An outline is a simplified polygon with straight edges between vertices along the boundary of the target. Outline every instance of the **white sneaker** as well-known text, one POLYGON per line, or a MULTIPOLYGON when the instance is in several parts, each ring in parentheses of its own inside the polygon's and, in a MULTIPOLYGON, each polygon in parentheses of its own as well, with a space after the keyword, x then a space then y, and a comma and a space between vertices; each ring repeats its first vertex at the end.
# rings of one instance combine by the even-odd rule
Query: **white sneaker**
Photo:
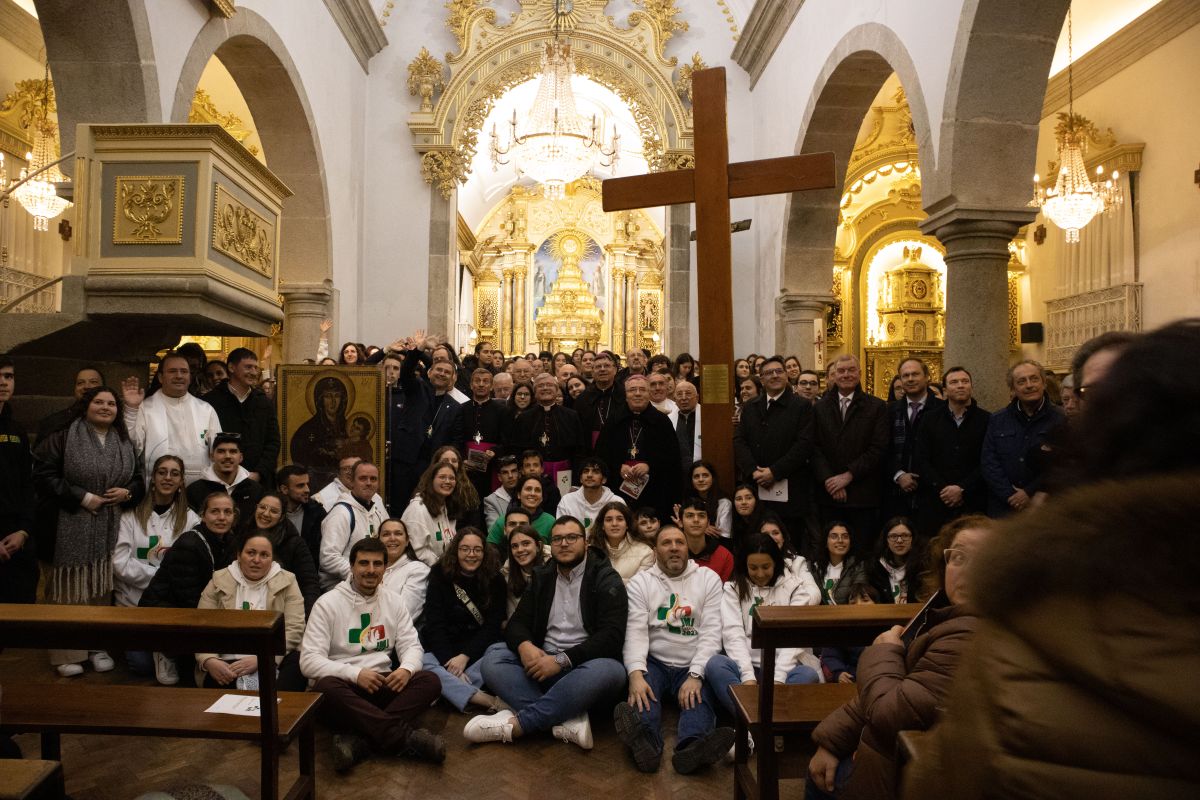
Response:
POLYGON ((56 668, 57 673, 62 677, 75 677, 83 674, 84 670, 81 664, 75 663, 70 663, 59 665, 56 668))
POLYGON ((153 652, 153 658, 156 680, 163 685, 175 685, 179 682, 179 678, 176 666, 173 660, 162 653, 158 652, 153 652))
POLYGON ((593 737, 588 714, 585 712, 579 716, 566 720, 562 724, 552 727, 552 735, 559 740, 575 744, 585 750, 593 749, 593 737))
POLYGON ((104 672, 111 671, 115 665, 113 659, 104 651, 92 652, 89 659, 93 667, 96 672, 104 672))
POLYGON ((464 738, 473 743, 500 742, 512 743, 513 739, 513 722, 515 715, 510 711, 501 710, 494 714, 477 715, 467 722, 463 731, 464 738))
MULTIPOLYGON (((736 762, 736 739, 734 743, 730 748, 725 757, 726 762, 732 764, 736 762)), ((752 734, 747 733, 748 743, 748 757, 752 757, 755 749, 755 743, 752 734)))

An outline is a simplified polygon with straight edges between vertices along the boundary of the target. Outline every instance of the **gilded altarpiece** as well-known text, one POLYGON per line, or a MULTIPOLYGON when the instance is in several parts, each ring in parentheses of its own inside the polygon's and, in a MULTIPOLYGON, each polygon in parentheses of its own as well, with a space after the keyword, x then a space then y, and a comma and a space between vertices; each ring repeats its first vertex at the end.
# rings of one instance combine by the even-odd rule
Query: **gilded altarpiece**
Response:
POLYGON ((489 213, 475 235, 480 244, 480 268, 475 282, 474 321, 480 340, 491 340, 507 354, 576 347, 609 348, 622 352, 634 346, 653 347, 662 337, 665 302, 663 273, 663 234, 652 216, 642 211, 606 215, 601 208, 599 180, 585 178, 568 185, 564 199, 550 201, 536 188, 514 187, 508 196, 489 213))

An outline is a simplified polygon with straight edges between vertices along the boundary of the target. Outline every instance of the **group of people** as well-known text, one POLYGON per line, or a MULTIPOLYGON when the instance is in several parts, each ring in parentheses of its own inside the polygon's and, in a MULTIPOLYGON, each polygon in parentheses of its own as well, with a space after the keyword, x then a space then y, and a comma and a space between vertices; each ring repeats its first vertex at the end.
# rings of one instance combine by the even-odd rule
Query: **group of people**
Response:
MULTIPOLYGON (((898 730, 931 727, 946 704, 954 674, 975 635, 979 608, 1007 615, 994 598, 1016 596, 976 566, 1036 557, 995 545, 998 518, 1030 509, 1049 516, 1058 497, 1107 475, 1100 458, 1126 477, 1193 466, 1193 460, 1131 435, 1142 420, 1115 410, 1109 387, 1129 384, 1112 376, 1197 338, 1197 324, 1183 322, 1153 334, 1109 334, 1085 345, 1076 358, 1065 410, 1052 398, 1040 363, 1020 360, 1008 370, 1011 403, 991 415, 974 403, 970 371, 953 366, 933 385, 928 365, 914 357, 899 364, 892 398, 875 398, 861 388, 858 359, 839 355, 822 378, 792 357, 754 357, 736 362, 735 492, 725 496, 717 468, 703 457, 697 368, 692 358, 587 351, 506 358, 483 341, 469 357, 420 334, 373 353, 348 343, 338 363, 382 365, 388 386, 388 454, 382 465, 355 454, 339 459, 334 479, 314 493, 308 464, 277 465, 281 435, 252 351, 237 349, 224 362, 227 377, 200 397, 188 358, 172 352, 162 357, 148 397, 135 377, 113 390, 95 368, 78 371, 75 406, 42 422, 34 449, 12 422, 13 362, 0 358, 0 470, 7 472, 0 500, 0 588, 6 602, 32 602, 42 564, 44 602, 276 610, 285 616, 288 652, 272 667, 239 653, 126 653, 130 669, 163 682, 254 688, 259 668, 276 668, 281 689, 324 691, 323 718, 334 730, 334 764, 344 771, 374 752, 444 760, 443 739, 419 726, 420 715, 439 695, 459 711, 475 711, 463 730, 468 742, 508 742, 541 732, 590 749, 589 711, 609 710, 638 770, 656 772, 665 751, 660 710, 668 699, 680 709, 672 766, 685 775, 717 762, 731 750, 731 685, 767 679, 782 683, 857 682, 872 689, 817 727, 809 796, 887 796, 895 791, 891 760, 898 730), (753 609, 761 605, 921 603, 937 592, 944 600, 911 638, 889 630, 870 647, 781 651, 774 676, 763 676, 750 637, 753 609)), ((51 662, 63 677, 114 667, 109 653, 51 651, 51 662)), ((1159 395, 1178 418, 1190 418, 1196 395, 1159 395)), ((1019 678, 978 663, 975 688, 1019 678)), ((941 736, 937 745, 951 755, 962 743, 941 736)), ((1009 639, 1033 635, 1018 624, 1009 639)))

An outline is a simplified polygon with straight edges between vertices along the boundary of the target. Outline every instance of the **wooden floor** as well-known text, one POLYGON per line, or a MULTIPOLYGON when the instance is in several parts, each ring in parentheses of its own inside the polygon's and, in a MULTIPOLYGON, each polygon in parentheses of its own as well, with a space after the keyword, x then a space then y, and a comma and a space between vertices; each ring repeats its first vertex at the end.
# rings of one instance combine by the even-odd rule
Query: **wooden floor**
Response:
MULTIPOLYGON (((441 702, 423 716, 424 726, 445 736, 449 755, 444 765, 437 767, 384 756, 362 763, 344 777, 333 774, 329 752, 330 734, 319 726, 317 736, 318 791, 322 800, 394 798, 493 800, 520 798, 543 800, 602 797, 614 800, 732 798, 732 767, 723 763, 694 776, 677 776, 668 762, 673 743, 668 736, 667 755, 657 775, 638 773, 615 735, 611 721, 593 719, 595 746, 590 752, 542 736, 510 744, 471 745, 462 738, 462 726, 468 718, 441 702)), ((259 752, 255 744, 206 740, 64 735, 63 761, 67 790, 74 800, 126 800, 148 791, 196 781, 232 784, 254 799, 259 795, 259 752)), ((61 680, 50 668, 44 651, 10 650, 0 653, 0 687, 7 681, 134 683, 144 682, 128 673, 120 656, 115 671, 97 675, 89 667, 82 677, 61 680)), ((15 738, 27 757, 39 756, 38 736, 22 735, 15 738)), ((285 786, 296 773, 295 744, 282 757, 285 786)), ((782 797, 794 800, 803 797, 803 781, 783 782, 782 797)), ((675 717, 668 709, 665 729, 673 730, 675 717)))

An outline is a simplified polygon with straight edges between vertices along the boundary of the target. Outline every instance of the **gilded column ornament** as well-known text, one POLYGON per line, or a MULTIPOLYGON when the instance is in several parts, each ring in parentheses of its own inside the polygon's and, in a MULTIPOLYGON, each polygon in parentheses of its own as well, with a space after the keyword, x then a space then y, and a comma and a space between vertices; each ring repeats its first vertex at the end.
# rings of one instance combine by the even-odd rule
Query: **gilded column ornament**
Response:
POLYGON ((691 62, 683 64, 678 70, 678 76, 674 84, 677 93, 690 104, 692 103, 692 82, 694 73, 708 68, 698 51, 693 56, 691 62))
POLYGON ((495 9, 485 8, 488 0, 448 0, 444 6, 450 12, 446 22, 447 27, 455 37, 461 50, 466 42, 470 19, 476 10, 485 9, 486 13, 485 19, 491 23, 495 22, 495 9))
POLYGON ((182 242, 183 224, 182 204, 185 175, 170 176, 118 176, 115 181, 114 221, 112 240, 114 244, 178 244, 182 242))
POLYGON ((458 183, 464 183, 467 175, 467 164, 462 154, 454 150, 432 150, 422 155, 421 168, 422 175, 426 183, 432 185, 436 184, 444 198, 448 199, 458 183))
POLYGON ((211 10, 211 15, 225 18, 231 18, 236 12, 235 0, 208 0, 211 10))
POLYGON ((686 31, 690 28, 687 22, 674 19, 681 11, 676 6, 675 0, 634 0, 634 4, 641 7, 644 11, 635 11, 630 15, 629 20, 630 25, 636 25, 640 18, 647 18, 652 22, 659 32, 658 42, 659 57, 663 57, 664 48, 667 41, 677 32, 686 31))
POLYGON ((0 105, 0 114, 19 110, 18 125, 24 129, 30 129, 35 124, 57 112, 55 92, 53 82, 42 79, 27 79, 16 82, 14 90, 6 95, 0 105))
POLYGON ((430 54, 427 48, 423 47, 418 55, 408 66, 408 87, 412 96, 420 96, 420 112, 433 112, 433 96, 435 92, 439 92, 444 88, 443 71, 443 64, 430 54))

